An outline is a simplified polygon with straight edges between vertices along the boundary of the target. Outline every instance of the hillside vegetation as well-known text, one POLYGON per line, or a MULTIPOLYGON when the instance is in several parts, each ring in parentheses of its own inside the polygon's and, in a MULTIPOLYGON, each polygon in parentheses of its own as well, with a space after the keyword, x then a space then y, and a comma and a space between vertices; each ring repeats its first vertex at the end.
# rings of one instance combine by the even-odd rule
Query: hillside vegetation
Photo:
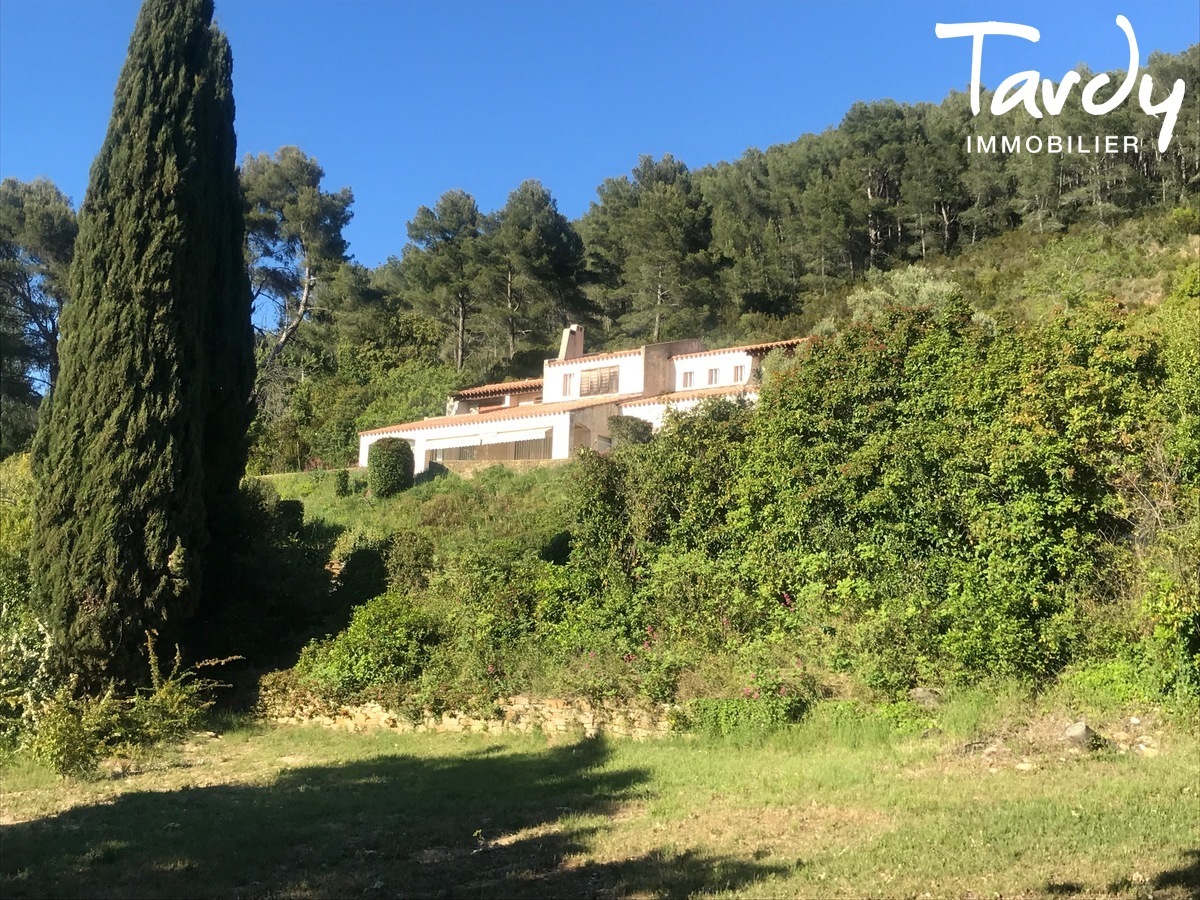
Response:
MULTIPOLYGON (((1140 153, 965 153, 964 137, 994 126, 955 92, 940 104, 855 103, 837 128, 695 172, 668 154, 603 182, 588 213, 571 223, 538 181, 524 182, 491 214, 460 190, 416 210, 398 254, 372 271, 354 262, 345 235, 354 193, 324 189, 322 167, 295 146, 235 163, 231 59, 209 0, 145 0, 80 217, 49 181, 0 183, 0 771, 5 779, 0 880, 4 896, 421 894, 437 896, 1123 894, 1181 897, 1200 884, 1194 837, 1200 675, 1200 106, 1185 106, 1170 146, 1157 150, 1158 120, 1126 104, 1102 122, 1070 106, 1056 125, 1078 136, 1102 127, 1141 137, 1140 153), (614 448, 528 470, 416 473, 403 440, 376 443, 367 472, 351 468, 359 431, 436 413, 456 387, 535 373, 566 322, 585 323, 591 351, 699 336, 711 347, 805 335, 761 360, 755 405, 714 399, 651 429, 613 426, 614 448), (546 711, 544 737, 492 736, 546 711), (271 723, 347 725, 368 735, 273 727, 271 723), (469 728, 489 736, 396 733, 469 728)), ((1148 60, 1155 85, 1197 80, 1200 46, 1148 60)), ((1016 114, 1003 127, 1043 135, 1051 124, 1016 114)))
MULTIPOLYGON (((642 157, 627 173, 604 180, 587 212, 574 222, 561 215, 549 190, 534 180, 516 187, 501 208, 485 212, 468 193, 453 190, 417 210, 407 225, 407 243, 374 270, 352 264, 346 252, 320 263, 329 271, 316 288, 319 302, 265 377, 251 465, 259 473, 351 464, 356 432, 438 413, 450 388, 537 375, 567 322, 586 324, 589 349, 619 349, 661 340, 703 337, 710 347, 831 332, 855 316, 849 297, 912 264, 949 271, 971 306, 1002 320, 1035 321, 1057 307, 1100 294, 1133 306, 1160 296, 1187 236, 1200 232, 1197 186, 1200 175, 1200 124, 1196 104, 1185 103, 1168 149, 1157 151, 1158 120, 1127 104, 1100 119, 1069 102, 1060 116, 1031 120, 1022 112, 972 117, 968 96, 955 92, 939 103, 857 102, 835 128, 765 149, 751 148, 740 159, 694 169, 672 156, 642 157), (968 134, 1093 135, 1099 131, 1139 136, 1139 152, 1100 154, 966 153, 968 134)), ((1183 78, 1190 97, 1200 90, 1200 45, 1178 54, 1152 54, 1147 68, 1157 87, 1183 78)), ((329 193, 330 202, 344 209, 346 198, 329 193)))
POLYGON ((918 268, 901 271, 852 297, 858 318, 794 358, 767 358, 760 404, 709 403, 693 415, 676 417, 648 443, 620 446, 607 457, 586 453, 569 465, 519 475, 497 467, 468 482, 452 476, 431 480, 391 501, 337 493, 335 479, 320 473, 271 479, 283 496, 303 499, 310 521, 337 525, 342 579, 374 559, 380 595, 355 609, 345 630, 308 644, 284 685, 335 701, 382 698, 401 708, 467 706, 521 691, 682 702, 705 722, 715 700, 735 720, 783 723, 830 694, 899 699, 914 685, 965 685, 998 678, 1043 688, 1055 682, 1111 702, 1173 698, 1187 707, 1200 697, 1197 478, 1200 418, 1196 337, 1200 282, 1195 266, 1165 276, 1171 293, 1132 312, 1107 299, 1113 278, 1080 266, 1061 275, 1091 284, 1071 303, 1031 323, 1003 321, 973 310, 957 282, 918 268))

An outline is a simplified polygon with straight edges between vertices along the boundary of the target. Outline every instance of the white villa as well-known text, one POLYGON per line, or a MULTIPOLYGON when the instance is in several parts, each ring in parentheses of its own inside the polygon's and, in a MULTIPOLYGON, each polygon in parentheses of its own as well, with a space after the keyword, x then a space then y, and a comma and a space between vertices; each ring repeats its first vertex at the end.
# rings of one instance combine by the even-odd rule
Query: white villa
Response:
POLYGON ((584 329, 573 324, 564 330, 558 357, 544 361, 543 378, 484 385, 456 392, 448 399, 446 415, 359 432, 359 466, 367 466, 370 444, 382 438, 403 438, 413 446, 416 474, 425 471, 432 462, 456 468, 455 463, 567 459, 583 447, 605 452, 611 445, 608 421, 612 415, 635 416, 649 422, 657 431, 668 409, 687 411, 711 396, 757 400, 756 368, 764 355, 778 347, 790 351, 807 339, 800 338, 706 351, 699 339, 691 339, 646 345, 637 349, 589 354, 583 352, 584 329))

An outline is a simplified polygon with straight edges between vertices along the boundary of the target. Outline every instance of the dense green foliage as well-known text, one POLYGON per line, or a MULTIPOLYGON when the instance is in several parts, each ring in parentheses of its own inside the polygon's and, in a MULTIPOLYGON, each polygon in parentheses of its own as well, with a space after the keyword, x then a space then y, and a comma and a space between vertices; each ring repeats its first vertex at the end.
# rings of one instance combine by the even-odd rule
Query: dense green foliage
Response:
MULTIPOLYGON (((617 349, 662 339, 704 337, 713 346, 832 332, 857 316, 861 291, 878 301, 882 276, 914 262, 948 273, 978 310, 999 319, 1037 320, 1061 305, 1114 296, 1131 307, 1162 293, 1164 276, 1181 263, 1169 250, 1200 229, 1196 198, 1198 110, 1188 103, 1165 153, 1156 150, 1157 121, 1128 104, 1100 119, 1069 103, 1060 116, 1033 122, 1020 112, 972 117, 967 96, 954 92, 940 104, 856 103, 836 128, 764 150, 749 149, 739 160, 693 170, 672 156, 642 157, 627 175, 604 180, 590 209, 574 223, 560 215, 547 189, 532 180, 517 187, 502 208, 487 214, 468 193, 453 190, 418 210, 408 224, 408 244, 374 272, 344 266, 338 277, 321 276, 320 309, 280 356, 256 435, 258 471, 347 465, 353 460, 355 431, 434 415, 450 388, 539 373, 567 321, 587 324, 589 348, 617 349), (1140 152, 1097 154, 966 152, 966 136, 1016 133, 1044 136, 1050 127, 1086 139, 1101 129, 1140 137, 1140 152)), ((1178 55, 1153 54, 1148 67, 1156 85, 1183 78, 1195 95, 1198 46, 1178 55)))
POLYGON ((107 755, 127 754, 168 741, 179 741, 196 729, 213 703, 212 692, 218 683, 198 676, 194 670, 183 670, 178 654, 170 673, 162 674, 152 640, 147 640, 147 656, 150 666, 150 686, 125 697, 117 695, 111 687, 99 696, 76 696, 72 686, 62 686, 33 712, 33 727, 29 730, 28 753, 60 774, 80 776, 91 774, 99 761, 107 755))
POLYGON ((296 668, 296 674, 302 681, 321 685, 332 699, 343 699, 354 696, 371 685, 409 682, 419 677, 432 647, 439 641, 435 622, 412 605, 403 594, 387 593, 369 604, 358 608, 345 631, 336 638, 310 644, 302 654, 296 668))
POLYGON ((109 676, 136 682, 145 677, 144 633, 155 630, 171 643, 198 602, 204 568, 234 533, 233 503, 244 465, 252 368, 248 284, 242 258, 243 227, 235 163, 230 52, 224 36, 212 26, 210 0, 149 0, 141 11, 116 93, 110 129, 93 168, 71 271, 72 299, 63 313, 59 377, 35 447, 36 539, 30 548, 36 608, 54 640, 56 664, 93 686, 109 676))
POLYGON ((376 497, 387 498, 411 487, 413 483, 414 462, 411 445, 406 440, 395 438, 384 438, 371 445, 368 458, 368 483, 371 493, 376 497))
POLYGON ((34 486, 27 453, 0 459, 0 754, 13 749, 18 742, 26 715, 40 697, 54 688, 45 672, 45 636, 29 603, 29 570, 28 559, 32 530, 34 486))
MULTIPOLYGON (((452 478, 419 487, 418 511, 393 520, 382 510, 370 514, 411 548, 394 559, 422 558, 415 571, 401 567, 391 593, 362 607, 356 618, 382 624, 398 603, 397 626, 419 616, 418 654, 397 634, 384 650, 364 628, 350 629, 305 651, 304 684, 320 696, 381 696, 416 706, 479 703, 518 690, 684 702, 680 721, 713 732, 790 720, 841 677, 883 696, 897 696, 916 684, 968 684, 997 677, 1045 685, 1061 673, 1072 696, 1196 698, 1199 610, 1195 592, 1199 493, 1193 455, 1197 416, 1195 331, 1200 311, 1194 271, 1183 274, 1160 310, 1134 316, 1106 303, 1086 302, 1035 324, 1003 324, 971 312, 954 281, 916 272, 880 284, 860 319, 787 358, 769 360, 758 406, 717 401, 669 422, 647 443, 626 442, 605 456, 588 452, 558 476, 570 495, 569 536, 547 538, 548 527, 450 540, 485 510, 462 505, 462 483, 452 478), (400 681, 378 676, 355 682, 322 674, 366 657, 410 673, 400 681), (442 533, 422 548, 422 533, 432 525, 442 533), (896 305, 920 292, 928 305, 896 305)), ((353 519, 352 497, 337 512, 353 519)))
MULTIPOLYGON (((703 336, 714 345, 832 332, 855 314, 849 299, 875 277, 913 262, 950 270, 977 309, 994 316, 1036 321, 1059 303, 1112 295, 1132 306, 1161 293, 1163 275, 1179 263, 1166 250, 1200 229, 1197 201, 1197 109, 1186 103, 1167 150, 1156 150, 1157 121, 1127 103, 1101 119, 1068 102, 1060 116, 1031 121, 1021 109, 994 118, 986 112, 973 118, 966 95, 954 92, 940 103, 858 102, 835 128, 694 171, 673 157, 642 157, 627 175, 604 180, 588 213, 570 223, 541 183, 525 181, 491 214, 460 190, 419 208, 407 226, 408 242, 374 271, 353 262, 344 232, 354 200, 350 188, 326 189, 321 165, 295 146, 245 159, 241 173, 251 279, 261 322, 252 469, 269 472, 351 464, 357 431, 436 414, 450 390, 488 380, 537 375, 567 321, 587 323, 590 347, 620 348, 656 339, 703 336), (1138 153, 965 152, 967 135, 1017 134, 1045 137, 1051 127, 1086 140, 1101 130, 1139 137, 1138 153), (1129 221, 1149 213, 1157 223, 1152 230, 1129 221)), ((23 279, 4 289, 0 336, 5 345, 6 446, 20 448, 32 427, 33 381, 53 339, 64 286, 58 275, 73 226, 68 203, 46 182, 1 191, 0 249, 23 279)), ((1152 54, 1147 67, 1157 86, 1182 78, 1195 96, 1198 46, 1174 55, 1152 54)))
POLYGON ((68 276, 77 230, 77 221, 68 199, 46 178, 25 183, 9 178, 0 183, 0 458, 23 448, 35 430, 39 388, 50 389, 57 377, 58 318, 68 293, 68 276))
MULTIPOLYGON (((185 677, 161 678, 148 633, 173 644, 202 597, 230 596, 189 638, 295 667, 293 682, 329 701, 384 697, 410 709, 483 704, 513 690, 681 702, 681 721, 712 732, 792 721, 839 678, 878 698, 924 683, 967 684, 994 677, 1060 685, 1080 696, 1195 699, 1200 693, 1200 275, 1197 271, 1197 108, 1187 107, 1166 152, 1151 151, 1156 123, 1127 106, 1103 123, 1142 137, 1140 154, 964 153, 963 137, 988 128, 956 93, 940 104, 857 103, 837 128, 696 172, 672 157, 643 157, 628 175, 604 181, 588 214, 569 223, 540 182, 524 182, 490 215, 460 190, 416 210, 400 253, 372 272, 353 262, 344 234, 354 194, 325 190, 320 165, 294 146, 235 165, 229 46, 211 24, 211 0, 146 0, 77 228, 69 201, 48 182, 0 184, 0 458, 24 446, 32 429, 40 379, 53 388, 33 455, 34 491, 23 456, 0 461, 0 745, 33 720, 33 750, 61 770, 83 767, 125 735, 176 737, 204 707, 185 677), (814 339, 795 354, 768 357, 758 407, 716 401, 652 434, 645 422, 617 418, 611 455, 585 454, 566 470, 415 481, 408 442, 375 443, 366 478, 324 468, 352 462, 358 431, 438 413, 449 391, 486 379, 537 374, 564 323, 587 322, 590 350, 700 335, 711 345, 807 334, 814 339), (251 411, 252 470, 316 469, 308 480, 243 482, 251 411), (249 316, 252 297, 278 311, 259 341, 256 378, 249 316), (103 690, 110 677, 133 685, 150 672, 154 687, 125 700, 103 690), (90 699, 53 676, 75 671, 90 699)), ((1196 49, 1149 61, 1155 83, 1196 79, 1196 49)), ((1057 127, 1086 136, 1101 124, 1069 106, 1057 127)), ((1044 134, 1049 122, 1020 121, 1027 134, 1044 134)))

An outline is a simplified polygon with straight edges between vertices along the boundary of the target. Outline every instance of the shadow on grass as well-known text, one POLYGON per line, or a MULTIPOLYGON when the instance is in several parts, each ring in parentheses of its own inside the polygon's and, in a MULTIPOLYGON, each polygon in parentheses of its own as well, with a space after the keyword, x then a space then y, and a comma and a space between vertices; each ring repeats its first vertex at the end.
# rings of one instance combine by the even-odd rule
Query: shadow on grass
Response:
POLYGON ((1191 860, 1182 865, 1177 869, 1161 873, 1153 880, 1153 886, 1158 889, 1164 889, 1179 887, 1187 889, 1191 897, 1200 897, 1200 850, 1196 849, 1184 851, 1184 856, 1191 860))
POLYGON ((493 897, 652 895, 667 898, 742 887, 785 869, 745 860, 658 849, 617 861, 577 862, 570 858, 589 851, 608 826, 603 819, 645 793, 645 771, 605 769, 609 753, 604 741, 595 740, 536 752, 489 749, 449 758, 386 756, 341 765, 287 769, 269 786, 219 786, 124 794, 105 804, 77 808, 45 819, 1 827, 0 894, 5 897, 80 896, 110 897, 243 895, 493 897))

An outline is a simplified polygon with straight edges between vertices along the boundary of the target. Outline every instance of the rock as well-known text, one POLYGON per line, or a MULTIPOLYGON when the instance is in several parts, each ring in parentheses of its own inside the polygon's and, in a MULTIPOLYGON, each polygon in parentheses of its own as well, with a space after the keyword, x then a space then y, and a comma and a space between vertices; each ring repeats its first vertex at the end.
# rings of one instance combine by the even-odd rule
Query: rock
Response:
POLYGON ((943 733, 941 729, 936 727, 930 727, 923 730, 920 735, 921 739, 932 739, 941 736, 943 733))
POLYGON ((1085 723, 1081 721, 1073 724, 1067 728, 1064 734, 1064 739, 1082 749, 1097 749, 1105 744, 1105 740, 1085 723))
POLYGON ((1141 755, 1147 758, 1153 758, 1159 756, 1159 750, 1153 747, 1142 744, 1139 744, 1137 748, 1141 755))
POLYGON ((1024 762, 1016 764, 1015 769, 1018 771, 1031 771, 1036 768, 1034 764, 1027 762, 1024 762))
POLYGON ((1129 717, 1129 724, 1136 726, 1141 724, 1140 718, 1136 717, 1129 717))
POLYGON ((917 687, 910 690, 908 696, 915 703, 925 709, 932 710, 939 708, 942 702, 942 692, 936 689, 917 687))
POLYGON ((1141 735, 1137 737, 1137 744, 1152 747, 1156 746, 1156 741, 1152 736, 1146 735, 1141 735))

